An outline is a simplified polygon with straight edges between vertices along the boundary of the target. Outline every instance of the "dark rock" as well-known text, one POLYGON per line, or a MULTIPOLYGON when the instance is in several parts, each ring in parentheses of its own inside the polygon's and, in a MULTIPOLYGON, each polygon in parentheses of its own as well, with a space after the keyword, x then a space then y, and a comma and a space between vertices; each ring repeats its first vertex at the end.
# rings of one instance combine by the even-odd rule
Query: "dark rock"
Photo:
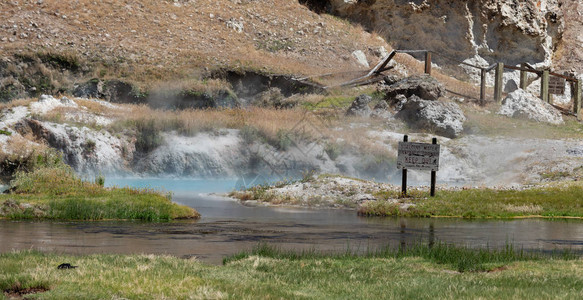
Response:
POLYGON ((176 109, 186 109, 190 108, 199 109, 223 107, 232 108, 241 106, 236 95, 228 89, 209 92, 204 92, 191 90, 173 91, 169 93, 162 91, 146 92, 131 84, 118 80, 103 81, 98 79, 91 79, 85 83, 77 86, 73 93, 75 97, 94 98, 102 99, 114 103, 122 103, 147 104, 153 108, 176 109))
POLYGON ((399 77, 398 77, 395 75, 388 75, 383 78, 384 85, 391 85, 396 83, 400 81, 399 77))
POLYGON ((371 112, 371 117, 379 118, 384 119, 388 119, 392 117, 389 106, 386 101, 382 100, 374 107, 372 113, 371 112))
POLYGON ((76 86, 72 94, 77 97, 90 98, 97 98, 116 103, 130 103, 137 104, 146 103, 146 98, 147 94, 143 92, 133 84, 118 80, 109 80, 105 81, 97 79, 92 79, 84 83, 76 86))
POLYGON ((291 97, 287 98, 282 94, 280 89, 275 87, 268 90, 257 95, 253 103, 254 106, 263 107, 267 107, 281 109, 287 109, 295 107, 298 103, 297 98, 291 97))
POLYGON ((519 87, 515 80, 513 79, 509 79, 511 80, 508 80, 504 88, 504 92, 507 93, 511 93, 519 89, 519 87))
POLYGON ((463 130, 463 124, 466 119, 462 111, 457 104, 449 102, 443 102, 423 100, 416 96, 411 96, 400 111, 394 116, 404 121, 411 127, 417 129, 432 129, 437 134, 451 138, 455 138, 461 134, 463 130))
POLYGON ((425 100, 436 100, 444 95, 445 95, 445 87, 435 79, 428 75, 414 75, 390 85, 382 87, 381 91, 385 93, 385 97, 390 103, 394 103, 393 101, 397 95, 403 95, 408 98, 414 95, 425 100))
POLYGON ((372 97, 369 96, 365 94, 362 94, 355 99, 349 109, 347 110, 346 115, 355 116, 369 117, 370 116, 372 112, 368 104, 372 101, 372 97))
POLYGON ((69 263, 64 263, 62 264, 61 264, 56 268, 61 269, 73 269, 78 267, 79 266, 74 266, 69 263))
POLYGON ((263 74, 259 72, 247 71, 230 71, 222 70, 211 75, 212 78, 223 79, 231 85, 233 91, 241 101, 245 103, 244 99, 252 100, 257 98, 258 95, 273 88, 278 88, 284 97, 289 97, 295 94, 321 94, 326 93, 326 90, 317 84, 307 81, 299 81, 289 76, 283 75, 263 74))
POLYGON ((148 97, 148 104, 153 107, 160 108, 170 108, 185 109, 192 108, 196 109, 217 108, 222 107, 233 108, 241 106, 236 95, 229 90, 220 90, 212 93, 193 91, 182 91, 175 97, 158 98, 154 97, 148 97))
POLYGON ((103 88, 103 81, 94 78, 84 83, 75 86, 73 93, 75 97, 104 99, 103 88))

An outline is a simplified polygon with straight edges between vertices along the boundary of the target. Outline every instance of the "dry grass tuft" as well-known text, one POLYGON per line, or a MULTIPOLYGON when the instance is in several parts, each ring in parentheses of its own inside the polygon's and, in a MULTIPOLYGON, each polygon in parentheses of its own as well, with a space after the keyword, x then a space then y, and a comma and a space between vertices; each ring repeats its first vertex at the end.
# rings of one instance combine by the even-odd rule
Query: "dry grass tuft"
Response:
POLYGON ((26 98, 22 99, 18 99, 12 100, 8 102, 0 102, 0 112, 6 109, 9 109, 20 106, 27 106, 32 102, 37 100, 38 99, 29 98, 26 98))

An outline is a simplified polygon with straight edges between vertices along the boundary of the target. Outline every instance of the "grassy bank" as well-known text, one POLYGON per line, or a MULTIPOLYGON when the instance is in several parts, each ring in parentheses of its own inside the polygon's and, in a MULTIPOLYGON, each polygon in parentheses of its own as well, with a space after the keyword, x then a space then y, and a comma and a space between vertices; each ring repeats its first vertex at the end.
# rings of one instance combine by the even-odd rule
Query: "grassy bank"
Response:
POLYGON ((436 197, 429 197, 429 188, 409 189, 408 197, 401 197, 400 192, 401 187, 392 185, 334 175, 327 174, 294 182, 277 183, 271 186, 265 185, 253 187, 245 191, 234 191, 230 195, 244 202, 251 200, 270 205, 289 205, 315 207, 338 207, 357 210, 359 215, 366 216, 436 217, 487 218, 521 218, 528 217, 551 218, 583 218, 583 182, 577 181, 554 182, 538 186, 515 189, 472 188, 468 189, 452 188, 443 188, 437 191, 436 197))
POLYGON ((570 217, 583 218, 583 183, 578 182, 559 182, 537 187, 519 190, 501 190, 482 188, 478 188, 463 190, 439 191, 435 197, 429 197, 428 192, 414 192, 411 198, 396 199, 395 191, 375 193, 379 200, 364 203, 359 209, 359 214, 367 216, 397 216, 420 217, 442 217, 491 218, 540 217, 555 218, 570 217))
POLYGON ((117 255, 66 256, 26 251, 0 255, 0 287, 5 296, 36 292, 28 295, 46 299, 80 298, 85 299, 125 298, 132 299, 209 299, 235 298, 239 299, 304 298, 308 299, 339 298, 362 299, 395 298, 472 298, 495 299, 526 298, 578 298, 582 292, 583 264, 581 259, 522 254, 507 250, 496 251, 472 250, 439 244, 433 247, 420 246, 408 251, 383 251, 364 257, 349 255, 325 255, 316 253, 292 254, 263 245, 254 250, 228 259, 224 266, 205 265, 195 260, 184 260, 166 256, 140 255, 123 256, 117 255), (485 268, 469 268, 458 271, 459 260, 469 260, 485 268), (79 268, 59 271, 56 267, 65 261, 79 268))
POLYGON ((103 178, 97 178, 95 183, 82 180, 67 166, 58 160, 55 155, 38 156, 45 161, 29 170, 16 172, 12 181, 9 194, 0 194, 0 218, 17 219, 41 219, 86 220, 129 219, 135 220, 156 221, 189 218, 197 218, 201 216, 192 208, 172 203, 169 196, 163 195, 155 190, 127 188, 103 188, 103 178), (46 161, 49 156, 57 160, 50 163, 46 161))

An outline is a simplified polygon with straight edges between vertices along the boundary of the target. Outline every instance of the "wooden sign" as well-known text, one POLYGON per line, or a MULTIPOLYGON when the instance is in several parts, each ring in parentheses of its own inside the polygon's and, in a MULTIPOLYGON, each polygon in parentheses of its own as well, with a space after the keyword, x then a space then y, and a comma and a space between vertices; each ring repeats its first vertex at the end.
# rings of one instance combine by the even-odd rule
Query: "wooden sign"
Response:
POLYGON ((565 86, 566 80, 563 78, 555 76, 550 76, 549 81, 549 93, 552 94, 559 95, 563 95, 565 92, 565 86))
POLYGON ((438 171, 439 163, 440 145, 436 144, 405 142, 399 142, 398 149, 397 168, 400 169, 428 170, 433 171, 438 171))

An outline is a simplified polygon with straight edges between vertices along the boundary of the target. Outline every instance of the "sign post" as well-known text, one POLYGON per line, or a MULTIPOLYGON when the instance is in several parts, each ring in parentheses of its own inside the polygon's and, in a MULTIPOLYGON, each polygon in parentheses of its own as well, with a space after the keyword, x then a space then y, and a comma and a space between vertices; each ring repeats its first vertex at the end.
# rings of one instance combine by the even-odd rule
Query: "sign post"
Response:
MULTIPOLYGON (((402 168, 402 191, 401 193, 402 197, 406 197, 407 193, 407 170, 406 168, 402 168)), ((407 143, 408 141, 408 135, 404 135, 403 143, 407 143)), ((400 148, 401 142, 400 144, 399 142, 399 150, 400 148)), ((400 154, 400 151, 399 152, 400 154)))
POLYGON ((440 145, 437 144, 437 139, 433 137, 432 144, 424 143, 416 143, 408 142, 408 136, 404 135, 404 141, 399 143, 398 148, 397 168, 403 170, 402 187, 402 195, 406 197, 407 173, 407 169, 426 170, 431 170, 431 196, 435 196, 436 174, 439 167, 439 163, 440 145))
MULTIPOLYGON (((430 196, 433 197, 435 196, 436 180, 436 170, 432 170, 431 173, 431 181, 430 196)), ((435 145, 437 145, 437 138, 433 138, 432 140, 432 144, 435 145)), ((438 153, 438 159, 439 157, 439 151, 438 153)))

